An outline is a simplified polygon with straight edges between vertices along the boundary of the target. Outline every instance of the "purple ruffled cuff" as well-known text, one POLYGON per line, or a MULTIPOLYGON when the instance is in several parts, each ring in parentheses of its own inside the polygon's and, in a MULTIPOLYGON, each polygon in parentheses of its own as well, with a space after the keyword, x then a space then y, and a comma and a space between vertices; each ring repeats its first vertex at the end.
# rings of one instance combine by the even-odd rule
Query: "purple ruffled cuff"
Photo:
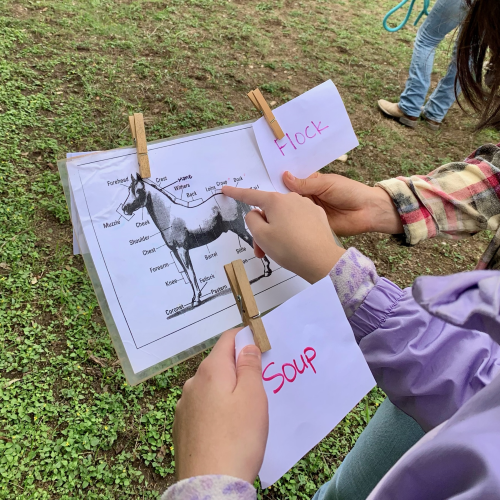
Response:
POLYGON ((375 266, 371 260, 356 249, 352 247, 346 251, 333 268, 329 275, 334 285, 341 303, 348 319, 352 316, 360 306, 379 279, 376 270, 375 266))
POLYGON ((366 336, 381 327, 405 294, 405 291, 400 289, 398 286, 385 278, 379 278, 375 286, 371 288, 371 293, 366 296, 365 300, 350 319, 350 323, 358 343, 366 336))
POLYGON ((167 489, 161 497, 161 500, 256 500, 256 490, 251 484, 243 480, 229 476, 221 475, 205 475, 193 477, 180 481, 167 489))

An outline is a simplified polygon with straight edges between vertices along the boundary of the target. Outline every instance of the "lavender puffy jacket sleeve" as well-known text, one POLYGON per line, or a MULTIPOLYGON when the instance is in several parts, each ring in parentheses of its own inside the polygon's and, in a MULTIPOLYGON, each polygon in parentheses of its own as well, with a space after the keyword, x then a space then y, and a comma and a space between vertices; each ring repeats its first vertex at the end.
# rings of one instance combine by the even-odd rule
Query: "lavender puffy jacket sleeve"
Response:
MULTIPOLYGON (((346 285, 346 279, 331 276, 337 291, 347 306, 354 296, 354 311, 350 317, 350 322, 359 345, 379 386, 387 393, 392 402, 418 422, 426 432, 447 420, 471 398, 488 384, 500 371, 500 347, 487 333, 461 326, 456 326, 435 315, 431 315, 414 299, 411 287, 403 290, 388 280, 377 276, 374 266, 367 263, 367 259, 359 266, 352 266, 353 259, 350 253, 360 253, 351 248, 343 259, 348 259, 350 287, 346 285), (347 297, 350 289, 357 291, 358 301, 354 295, 347 297), (360 283, 364 283, 364 293, 359 297, 360 283)), ((455 287, 473 273, 462 273, 457 276, 455 287)), ((447 297, 452 297, 455 289, 449 289, 447 297)))
MULTIPOLYGON (((453 498, 468 500, 500 498, 500 379, 500 328, 500 271, 477 271, 450 276, 418 278, 413 288, 402 290, 391 282, 378 276, 372 261, 351 247, 331 271, 330 275, 360 347, 378 384, 388 395, 393 403, 410 415, 427 431, 446 422, 437 436, 409 451, 383 479, 369 499, 439 500, 453 498)), ((161 500, 194 500, 202 499, 254 500, 257 492, 249 483, 226 476, 202 476, 183 481, 169 488, 161 500)))

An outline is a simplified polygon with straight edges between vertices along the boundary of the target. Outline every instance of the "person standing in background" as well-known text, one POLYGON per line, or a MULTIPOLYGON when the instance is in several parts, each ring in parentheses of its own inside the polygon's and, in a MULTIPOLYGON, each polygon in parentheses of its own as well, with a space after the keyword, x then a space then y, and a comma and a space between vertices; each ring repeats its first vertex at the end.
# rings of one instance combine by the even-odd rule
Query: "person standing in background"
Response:
POLYGON ((432 130, 438 130, 446 114, 460 92, 460 87, 457 85, 455 94, 455 80, 457 72, 456 58, 457 48, 455 44, 446 75, 442 78, 424 106, 425 101, 430 85, 435 52, 436 48, 446 35, 458 27, 465 17, 466 7, 463 0, 437 0, 429 15, 419 29, 415 40, 413 53, 405 88, 400 97, 399 103, 393 103, 383 99, 378 100, 378 106, 383 113, 398 120, 402 124, 412 128, 416 128, 420 115, 432 130))

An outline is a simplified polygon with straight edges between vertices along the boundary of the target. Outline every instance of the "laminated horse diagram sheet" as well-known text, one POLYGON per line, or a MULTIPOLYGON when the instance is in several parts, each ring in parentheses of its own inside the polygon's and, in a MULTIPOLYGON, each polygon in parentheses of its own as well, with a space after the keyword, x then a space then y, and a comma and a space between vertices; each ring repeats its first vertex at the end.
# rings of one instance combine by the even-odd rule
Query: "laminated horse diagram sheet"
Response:
POLYGON ((148 150, 152 177, 144 180, 138 175, 136 148, 112 150, 68 159, 66 165, 73 207, 72 221, 109 329, 129 382, 143 379, 141 372, 150 375, 207 347, 209 339, 240 323, 241 319, 222 266, 238 258, 243 260, 260 311, 264 312, 282 303, 306 287, 308 283, 266 258, 258 260, 253 253, 253 240, 243 220, 251 207, 222 195, 221 188, 226 185, 274 191, 257 146, 251 123, 150 144, 148 150))
POLYGON ((193 134, 149 144, 147 148, 152 177, 145 179, 139 177, 136 148, 126 148, 103 152, 68 154, 68 159, 58 163, 76 237, 74 248, 82 253, 112 339, 129 383, 135 384, 213 345, 217 334, 242 322, 222 266, 240 257, 243 261, 260 311, 265 312, 279 305, 307 287, 307 283, 267 258, 259 259, 253 254, 253 238, 245 224, 245 215, 253 208, 222 195, 221 188, 226 185, 270 191, 287 191, 280 179, 285 168, 298 175, 306 176, 357 145, 357 140, 339 93, 329 80, 275 110, 287 132, 286 138, 278 144, 262 120, 193 134))

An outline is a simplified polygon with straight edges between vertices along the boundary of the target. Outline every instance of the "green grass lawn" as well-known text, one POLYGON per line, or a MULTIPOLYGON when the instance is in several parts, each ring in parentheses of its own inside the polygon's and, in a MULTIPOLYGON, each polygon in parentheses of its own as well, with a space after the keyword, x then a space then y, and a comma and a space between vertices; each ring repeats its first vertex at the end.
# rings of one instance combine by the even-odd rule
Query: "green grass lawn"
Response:
MULTIPOLYGON (((414 132, 380 116, 375 106, 377 98, 397 99, 404 85, 416 30, 412 25, 393 35, 380 28, 383 15, 396 2, 385 0, 322 0, 251 2, 243 0, 0 0, 0 399, 0 499, 90 499, 155 498, 173 481, 174 459, 171 430, 175 407, 183 382, 194 373, 201 355, 136 387, 127 387, 80 256, 72 256, 71 226, 55 163, 69 151, 108 149, 132 143, 126 118, 132 112, 144 112, 148 139, 152 140, 257 117, 245 93, 259 85, 269 102, 282 103, 329 78, 338 85, 361 143, 344 165, 336 162, 326 168, 369 184, 392 175, 424 173, 452 159, 461 159, 482 142, 499 142, 498 134, 490 131, 474 134, 471 119, 455 106, 437 135, 421 124, 414 132)), ((486 235, 463 242, 428 242, 416 248, 401 247, 384 235, 365 235, 348 240, 375 260, 380 273, 406 287, 418 274, 443 274, 472 268, 485 245, 486 235)), ((265 499, 309 498, 331 476, 385 396, 375 388, 337 428, 274 487, 258 494, 265 499)), ((434 85, 445 69, 451 46, 447 40, 438 51, 434 85)))

